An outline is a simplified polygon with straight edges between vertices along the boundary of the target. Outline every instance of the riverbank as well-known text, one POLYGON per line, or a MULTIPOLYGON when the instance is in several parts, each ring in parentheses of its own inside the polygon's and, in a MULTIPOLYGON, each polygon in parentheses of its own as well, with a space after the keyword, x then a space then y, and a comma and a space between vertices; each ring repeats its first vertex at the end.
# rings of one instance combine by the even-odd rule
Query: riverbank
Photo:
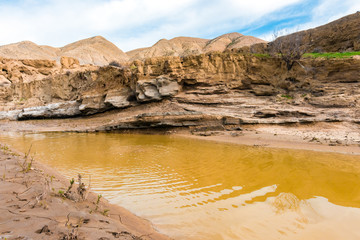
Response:
MULTIPOLYGON (((0 229, 0 238, 15 239, 20 236, 38 239, 70 239, 69 237, 75 235, 80 239, 167 239, 169 238, 156 232, 148 221, 135 216, 123 208, 110 204, 103 198, 97 203, 98 195, 90 192, 84 201, 79 201, 77 186, 73 186, 69 197, 66 193, 70 184, 69 179, 65 179, 55 171, 36 161, 29 169, 28 162, 21 167, 18 163, 24 163, 23 153, 18 155, 3 145, 0 152, 0 202, 1 206, 0 229)), ((122 133, 164 134, 178 137, 193 138, 203 140, 261 147, 297 149, 360 155, 360 126, 356 124, 343 122, 333 123, 324 123, 308 124, 273 125, 270 124, 244 125, 226 130, 209 130, 209 128, 162 128, 142 130, 123 130, 122 133)), ((24 132, 29 133, 52 132, 96 132, 97 127, 105 122, 111 115, 106 114, 87 118, 19 121, 1 121, 0 132, 24 132)), ((83 179, 87 187, 89 179, 83 179)), ((78 176, 73 176, 76 180, 78 176)))
MULTIPOLYGON (((36 161, 32 162, 31 151, 26 158, 23 154, 15 153, 5 145, 1 145, 0 158, 0 171, 1 175, 0 184, 0 239, 119 239, 169 239, 168 237, 155 231, 148 221, 136 216, 125 209, 110 203, 105 199, 91 191, 88 179, 81 179, 86 183, 84 188, 78 188, 75 182, 70 189, 70 182, 55 171, 36 161)), ((73 177, 78 180, 78 175, 73 177)))
MULTIPOLYGON (((360 124, 345 122, 316 122, 318 123, 272 124, 245 124, 220 130, 211 130, 211 127, 189 128, 182 127, 176 128, 158 128, 113 130, 112 132, 128 133, 163 134, 192 138, 245 145, 293 149, 297 149, 360 155, 360 124)), ((82 118, 56 119, 18 121, 0 120, 0 132, 84 132, 97 132, 118 117, 124 115, 123 111, 116 111, 82 118)), ((101 131, 108 132, 105 130, 100 130, 101 131)))
POLYGON ((360 155, 360 126, 356 124, 342 123, 318 123, 316 124, 308 124, 302 125, 296 124, 287 126, 285 125, 247 125, 240 131, 218 131, 196 132, 181 131, 174 134, 183 137, 227 143, 263 147, 293 149, 340 153, 345 154, 351 154, 360 155))

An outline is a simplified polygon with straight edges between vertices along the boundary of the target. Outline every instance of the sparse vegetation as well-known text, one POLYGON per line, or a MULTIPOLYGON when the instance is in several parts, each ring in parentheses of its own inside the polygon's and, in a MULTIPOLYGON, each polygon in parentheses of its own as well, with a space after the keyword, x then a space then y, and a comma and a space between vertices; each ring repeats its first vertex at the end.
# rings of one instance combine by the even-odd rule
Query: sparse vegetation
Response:
POLYGON ((297 35, 288 35, 287 38, 282 37, 278 37, 278 33, 274 33, 274 38, 275 40, 270 43, 269 44, 269 50, 270 54, 274 57, 281 58, 285 63, 288 71, 290 71, 296 62, 302 66, 299 62, 299 61, 303 55, 306 51, 305 47, 302 43, 302 39, 297 35))
POLYGON ((89 191, 90 187, 90 181, 87 190, 86 187, 84 183, 82 183, 82 177, 79 173, 78 176, 78 186, 75 193, 74 191, 72 191, 75 181, 73 177, 70 181, 70 185, 69 185, 67 190, 66 191, 62 190, 59 190, 57 194, 58 196, 69 199, 75 201, 83 201, 86 199, 87 195, 86 193, 89 191))
POLYGON ((252 55, 256 57, 263 58, 269 58, 272 56, 270 54, 264 53, 253 53, 252 55))
POLYGON ((110 210, 108 209, 104 209, 101 214, 105 216, 108 216, 108 214, 110 210))
POLYGON ((360 55, 360 52, 336 52, 322 53, 318 53, 312 52, 314 53, 306 53, 301 57, 308 58, 328 58, 326 59, 335 58, 351 58, 351 57, 356 55, 360 55))
POLYGON ((290 99, 292 99, 295 97, 285 94, 284 94, 280 96, 283 98, 290 99))
POLYGON ((97 211, 99 206, 100 200, 102 197, 102 196, 100 193, 97 197, 97 200, 95 204, 96 205, 95 210, 96 211, 97 211))
POLYGON ((25 173, 29 172, 31 170, 33 163, 34 159, 32 155, 30 158, 29 160, 29 158, 32 146, 32 144, 29 148, 27 153, 25 153, 24 158, 25 159, 21 162, 19 161, 17 162, 20 167, 22 172, 25 173))

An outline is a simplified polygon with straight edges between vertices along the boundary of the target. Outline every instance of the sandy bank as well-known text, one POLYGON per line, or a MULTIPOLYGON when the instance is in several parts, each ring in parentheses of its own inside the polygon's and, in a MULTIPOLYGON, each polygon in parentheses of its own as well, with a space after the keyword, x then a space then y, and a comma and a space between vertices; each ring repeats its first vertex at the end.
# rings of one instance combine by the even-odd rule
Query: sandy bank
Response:
MULTIPOLYGON (((1 175, 0 184, 0 239, 118 239, 169 239, 168 237, 156 232, 148 221, 134 215, 125 209, 111 204, 105 199, 101 198, 97 204, 98 195, 92 192, 85 194, 86 200, 80 200, 80 196, 76 194, 78 186, 74 185, 71 190, 71 196, 75 198, 71 200, 63 196, 59 196, 62 192, 66 192, 70 184, 69 180, 65 179, 54 170, 35 161, 31 166, 28 165, 29 161, 23 167, 19 166, 24 162, 24 154, 18 154, 1 144, 0 157, 0 171, 1 175)), ((84 179, 87 187, 88 179, 84 179)))
POLYGON ((353 154, 360 155, 360 136, 359 125, 346 123, 316 123, 318 124, 300 125, 293 125, 289 126, 283 125, 246 125, 241 131, 199 132, 191 133, 187 131, 180 131, 173 134, 183 137, 205 140, 228 143, 254 146, 278 148, 294 149, 341 153, 346 154, 353 154))
MULTIPOLYGON (((254 146, 309 150, 350 154, 360 154, 360 124, 345 122, 317 122, 319 123, 301 124, 252 124, 241 125, 241 130, 237 129, 230 131, 213 131, 206 129, 202 131, 190 128, 157 128, 128 130, 116 131, 122 133, 169 134, 177 136, 194 138, 204 140, 208 140, 254 146)), ((42 120, 12 121, 4 120, 0 120, 0 131, 9 132, 9 131, 22 132, 95 132, 97 128, 106 124, 113 119, 126 114, 122 112, 117 112, 113 113, 106 113, 85 118, 56 119, 42 120)))

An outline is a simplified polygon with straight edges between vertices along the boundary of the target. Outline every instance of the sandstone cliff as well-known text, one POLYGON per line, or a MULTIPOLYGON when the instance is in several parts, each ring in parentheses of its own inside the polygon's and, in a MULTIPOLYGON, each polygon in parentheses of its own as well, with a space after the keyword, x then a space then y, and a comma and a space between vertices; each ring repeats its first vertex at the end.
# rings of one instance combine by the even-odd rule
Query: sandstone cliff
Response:
POLYGON ((288 72, 282 59, 232 52, 230 53, 213 53, 184 57, 162 57, 133 62, 129 68, 84 66, 71 69, 67 69, 58 65, 53 61, 25 60, 21 61, 1 59, 0 64, 0 117, 14 119, 47 118, 81 116, 98 113, 113 109, 118 113, 125 111, 123 115, 109 116, 111 122, 105 124, 97 130, 108 130, 133 128, 214 126, 218 127, 235 126, 247 123, 269 123, 273 124, 286 123, 305 123, 330 121, 359 122, 360 108, 358 100, 360 96, 360 59, 303 59, 288 72))

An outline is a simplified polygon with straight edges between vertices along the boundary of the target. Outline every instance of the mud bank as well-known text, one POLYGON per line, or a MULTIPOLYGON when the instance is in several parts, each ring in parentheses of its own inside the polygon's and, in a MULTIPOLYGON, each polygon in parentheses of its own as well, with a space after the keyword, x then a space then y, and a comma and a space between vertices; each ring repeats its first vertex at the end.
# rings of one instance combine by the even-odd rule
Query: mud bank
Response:
MULTIPOLYGON (((72 188, 69 195, 65 194, 70 185, 69 180, 64 178, 55 171, 35 161, 29 166, 31 152, 25 164, 25 156, 12 151, 5 145, 1 145, 0 158, 0 170, 1 174, 0 187, 0 239, 118 239, 171 239, 166 236, 156 232, 148 221, 136 216, 125 209, 111 204, 94 192, 85 192, 85 200, 76 195, 77 189, 76 182, 72 188)), ((89 179, 83 179, 87 188, 89 179)))

